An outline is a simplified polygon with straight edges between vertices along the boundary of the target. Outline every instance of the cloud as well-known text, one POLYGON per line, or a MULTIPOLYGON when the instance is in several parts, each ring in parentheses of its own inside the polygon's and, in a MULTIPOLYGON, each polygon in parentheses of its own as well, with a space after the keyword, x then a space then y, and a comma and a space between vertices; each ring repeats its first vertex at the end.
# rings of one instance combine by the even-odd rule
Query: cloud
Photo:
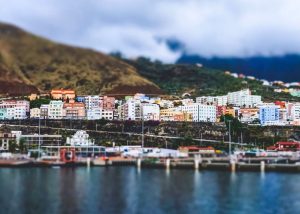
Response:
POLYGON ((176 41, 185 52, 207 56, 250 56, 258 54, 263 55, 279 55, 289 53, 300 53, 300 26, 298 22, 300 18, 300 3, 296 0, 209 0, 84 0, 42 0, 28 0, 24 1, 12 0, 0 0, 0 20, 18 25, 32 32, 60 42, 96 49, 107 53, 119 50, 128 57, 136 57, 141 55, 169 62, 175 61, 181 54, 180 48, 169 48, 170 41, 176 41))

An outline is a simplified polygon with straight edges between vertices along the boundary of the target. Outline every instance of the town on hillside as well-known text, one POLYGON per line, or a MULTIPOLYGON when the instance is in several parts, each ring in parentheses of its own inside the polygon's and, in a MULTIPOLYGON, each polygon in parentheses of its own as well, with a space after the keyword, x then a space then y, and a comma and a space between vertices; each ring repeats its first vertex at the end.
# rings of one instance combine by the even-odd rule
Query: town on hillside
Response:
POLYGON ((285 101, 276 101, 273 103, 265 103, 260 95, 252 95, 250 89, 245 89, 220 96, 203 96, 192 99, 188 97, 175 100, 169 100, 158 97, 151 97, 138 93, 132 96, 126 96, 122 99, 111 96, 87 95, 76 95, 74 90, 55 89, 48 94, 32 94, 28 97, 16 98, 2 98, 0 101, 0 120, 16 120, 37 119, 61 119, 84 120, 128 120, 161 121, 213 122, 214 123, 222 121, 222 116, 227 115, 236 118, 242 123, 266 126, 283 126, 287 125, 292 126, 296 126, 300 125, 300 103, 296 103, 285 101))

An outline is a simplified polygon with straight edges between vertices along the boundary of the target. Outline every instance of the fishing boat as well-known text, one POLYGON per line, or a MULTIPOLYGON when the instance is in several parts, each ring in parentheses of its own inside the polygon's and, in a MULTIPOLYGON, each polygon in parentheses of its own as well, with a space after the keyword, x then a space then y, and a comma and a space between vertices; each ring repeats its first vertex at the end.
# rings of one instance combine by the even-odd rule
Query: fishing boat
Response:
POLYGON ((0 158, 0 167, 3 166, 23 166, 28 165, 32 163, 32 160, 27 157, 28 156, 18 155, 14 155, 10 153, 1 153, 0 158))

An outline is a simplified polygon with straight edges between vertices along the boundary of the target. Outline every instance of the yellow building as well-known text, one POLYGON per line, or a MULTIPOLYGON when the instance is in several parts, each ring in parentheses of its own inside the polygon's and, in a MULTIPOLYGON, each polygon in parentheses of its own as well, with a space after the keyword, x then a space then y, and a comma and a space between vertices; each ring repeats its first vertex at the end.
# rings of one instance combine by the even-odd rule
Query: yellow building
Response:
POLYGON ((165 121, 192 121, 192 114, 190 113, 178 111, 177 112, 175 108, 167 108, 169 109, 164 109, 160 110, 160 120, 165 121))

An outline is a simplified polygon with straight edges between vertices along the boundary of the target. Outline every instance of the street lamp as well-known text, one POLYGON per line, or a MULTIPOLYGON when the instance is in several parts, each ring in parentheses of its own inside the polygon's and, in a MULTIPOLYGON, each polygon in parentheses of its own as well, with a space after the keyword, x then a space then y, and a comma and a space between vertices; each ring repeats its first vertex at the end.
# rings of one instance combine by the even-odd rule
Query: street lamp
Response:
POLYGON ((231 124, 232 120, 228 120, 229 126, 229 156, 231 156, 231 124))

